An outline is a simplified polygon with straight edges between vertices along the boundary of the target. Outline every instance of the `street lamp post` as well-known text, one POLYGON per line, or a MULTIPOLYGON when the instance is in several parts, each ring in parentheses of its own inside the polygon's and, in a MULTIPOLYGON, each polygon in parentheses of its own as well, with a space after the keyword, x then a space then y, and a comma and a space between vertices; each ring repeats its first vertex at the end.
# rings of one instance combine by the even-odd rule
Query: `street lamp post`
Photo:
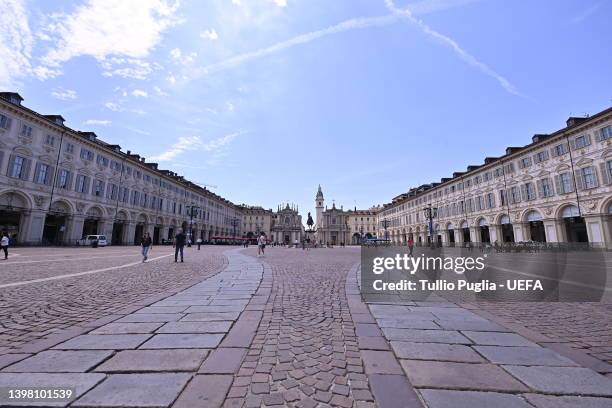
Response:
POLYGON ((381 222, 382 228, 383 226, 385 236, 385 240, 388 240, 388 233, 387 229, 389 226, 390 222, 391 221, 387 219, 383 219, 381 222))
POLYGON ((199 207, 195 206, 192 205, 190 208, 190 214, 189 231, 189 235, 188 246, 191 246, 191 241, 193 241, 193 224, 194 210, 199 209, 199 207))
POLYGON ((360 244, 363 244, 363 226, 361 226, 359 227, 360 237, 360 244))
POLYGON ((437 217, 437 207, 432 207, 430 203, 429 206, 424 208, 424 214, 429 223, 430 244, 433 249, 434 246, 434 238, 433 223, 433 219, 437 217))
POLYGON ((235 243, 236 235, 236 228, 240 221, 241 220, 237 217, 233 217, 231 221, 231 224, 233 228, 233 240, 235 243))

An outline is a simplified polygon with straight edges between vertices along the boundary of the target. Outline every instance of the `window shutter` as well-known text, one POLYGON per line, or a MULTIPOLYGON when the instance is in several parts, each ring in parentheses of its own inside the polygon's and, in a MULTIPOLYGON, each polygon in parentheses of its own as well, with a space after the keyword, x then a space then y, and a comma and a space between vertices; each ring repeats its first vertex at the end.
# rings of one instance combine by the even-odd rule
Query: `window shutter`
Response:
POLYGON ((611 178, 605 163, 600 163, 599 168, 600 166, 600 173, 602 177, 602 183, 603 185, 607 185, 611 184, 611 178))
POLYGON ((569 139, 569 146, 572 151, 575 150, 576 150, 576 137, 569 139))
POLYGON ((601 138, 602 130, 600 129, 594 131, 595 139, 596 143, 597 142, 601 141, 601 138))
POLYGON ((9 158, 9 160, 6 175, 10 177, 13 175, 11 174, 15 159, 15 157, 12 153, 9 158))
POLYGON ((586 134, 585 137, 585 145, 587 146, 591 145, 591 138, 590 134, 586 134))
POLYGON ((595 188, 599 186, 598 170, 597 169, 595 166, 591 166, 591 167, 593 174, 594 185, 593 188, 595 188))
POLYGON ((4 152, 2 151, 0 151, 0 174, 1 172, 3 162, 4 152))
POLYGON ((552 156, 553 158, 557 156, 557 149, 554 147, 550 149, 551 154, 551 158, 552 156))
POLYGON ((536 184, 537 186, 538 196, 539 198, 543 198, 544 196, 543 181, 541 180, 537 180, 536 184))
POLYGON ((524 184, 520 186, 522 199, 524 201, 528 201, 527 190, 526 185, 524 184))
POLYGON ((496 201, 494 193, 493 195, 492 193, 491 208, 495 208, 496 206, 496 201))
POLYGON ((26 158, 27 159, 24 159, 22 171, 21 175, 21 179, 28 181, 29 180, 31 163, 32 163, 31 160, 26 158))
POLYGON ((83 191, 86 195, 89 191, 90 178, 86 176, 84 179, 84 191, 83 191))
POLYGON ((576 185, 578 190, 583 190, 584 188, 584 183, 582 175, 582 170, 580 169, 573 172, 576 174, 574 174, 576 185))
POLYGON ((48 169, 45 179, 45 185, 52 185, 54 177, 55 177, 55 168, 51 166, 49 166, 48 169))
POLYGON ((101 188, 101 195, 99 196, 104 197, 105 187, 106 183, 102 181, 101 188))
POLYGON ((41 164, 39 161, 35 166, 34 180, 32 180, 36 183, 38 183, 38 176, 40 171, 41 165, 41 164))
POLYGON ((553 186, 553 182, 552 182, 551 178, 546 178, 547 181, 550 188, 550 197, 554 196, 555 194, 555 190, 553 186))

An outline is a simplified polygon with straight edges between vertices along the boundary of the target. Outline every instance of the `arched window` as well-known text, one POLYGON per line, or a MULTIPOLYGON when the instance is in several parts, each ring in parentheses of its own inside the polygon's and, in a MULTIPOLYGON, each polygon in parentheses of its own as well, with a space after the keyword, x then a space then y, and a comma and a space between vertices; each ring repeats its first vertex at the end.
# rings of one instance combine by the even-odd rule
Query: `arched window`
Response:
POLYGON ((488 224, 486 220, 487 219, 481 218, 479 221, 478 225, 481 227, 489 226, 488 225, 488 224))
POLYGON ((561 215, 562 218, 569 218, 576 217, 580 216, 580 213, 578 207, 573 205, 568 205, 570 206, 565 207, 562 212, 561 215))
POLYGON ((503 215, 500 219, 500 224, 511 224, 511 221, 509 216, 507 215, 503 215))
POLYGON ((543 218, 539 212, 535 210, 532 210, 528 212, 525 217, 526 221, 531 222, 541 221, 543 218))

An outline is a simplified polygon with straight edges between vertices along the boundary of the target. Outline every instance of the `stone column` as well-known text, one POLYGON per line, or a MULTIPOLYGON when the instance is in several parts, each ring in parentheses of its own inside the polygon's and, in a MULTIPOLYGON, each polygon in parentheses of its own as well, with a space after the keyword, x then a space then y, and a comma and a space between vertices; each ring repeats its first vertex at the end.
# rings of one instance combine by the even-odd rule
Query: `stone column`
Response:
POLYGON ((457 246, 461 246, 464 243, 463 238, 463 231, 461 228, 458 228, 454 229, 454 236, 455 242, 457 246))
POLYGON ((107 236, 107 241, 110 242, 112 236, 113 224, 113 219, 106 218, 98 221, 98 234, 107 236))
POLYGON ((563 243, 567 242, 565 227, 564 221, 555 219, 544 219, 543 221, 544 225, 546 238, 547 242, 554 243, 563 243))
POLYGON ((596 247, 604 247, 604 223, 602 217, 598 214, 593 215, 586 215, 584 216, 588 237, 589 244, 590 244, 596 247))
POLYGON ((83 215, 74 215, 67 218, 67 223, 64 238, 65 243, 71 245, 75 245, 77 241, 81 239, 83 234, 83 225, 85 219, 83 215))
POLYGON ((38 210, 32 210, 27 212, 23 212, 20 223, 18 235, 17 239, 19 243, 23 243, 38 244, 42 241, 46 212, 38 210))
POLYGON ((522 242, 527 241, 531 238, 530 236, 529 227, 529 223, 515 223, 513 224, 512 225, 514 234, 514 238, 515 242, 522 242))
POLYGON ((472 243, 480 243, 481 241, 480 232, 480 228, 477 226, 469 227, 470 233, 470 238, 472 243))
POLYGON ((134 245, 134 240, 135 228, 136 224, 133 222, 126 222, 124 226, 124 237, 123 242, 127 245, 134 245))

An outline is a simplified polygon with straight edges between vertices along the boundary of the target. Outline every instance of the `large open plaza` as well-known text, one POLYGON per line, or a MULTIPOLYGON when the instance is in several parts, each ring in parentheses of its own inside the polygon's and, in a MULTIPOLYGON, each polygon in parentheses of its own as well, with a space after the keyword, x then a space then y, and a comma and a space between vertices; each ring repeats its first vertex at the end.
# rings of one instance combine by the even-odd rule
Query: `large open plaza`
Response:
POLYGON ((490 0, 0 0, 0 407, 177 408, 612 408, 612 90, 611 0, 541 0, 533 2, 490 0))
MULTIPOLYGON (((50 406, 154 407, 421 407, 482 406, 519 407, 608 407, 612 399, 612 307, 610 303, 523 303, 422 301, 397 303, 364 302, 359 290, 360 247, 311 248, 267 247, 265 257, 257 257, 257 249, 207 244, 199 250, 194 246, 185 249, 185 262, 175 263, 172 246, 155 246, 144 264, 137 247, 75 248, 14 248, 2 266, 0 286, 0 385, 9 386, 17 380, 22 388, 72 387, 74 396, 50 406)), ((1 406, 13 406, 4 393, 1 406)))

